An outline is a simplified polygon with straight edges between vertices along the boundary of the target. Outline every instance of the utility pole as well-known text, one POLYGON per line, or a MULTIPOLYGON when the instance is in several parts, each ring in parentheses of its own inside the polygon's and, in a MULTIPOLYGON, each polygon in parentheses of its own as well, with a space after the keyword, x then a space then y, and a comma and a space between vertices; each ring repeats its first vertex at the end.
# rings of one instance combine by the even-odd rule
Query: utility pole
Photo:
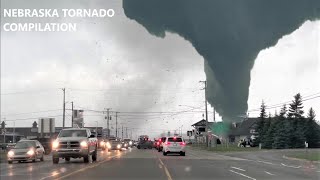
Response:
POLYGON ((127 126, 126 128, 126 139, 128 137, 127 126))
POLYGON ((71 127, 73 127, 74 121, 73 107, 73 100, 71 103, 72 105, 72 109, 71 107, 72 111, 72 119, 71 117, 72 122, 71 127))
POLYGON ((12 122, 14 122, 13 135, 13 143, 15 143, 15 120, 12 122))
POLYGON ((206 94, 207 88, 207 81, 201 81, 199 82, 204 83, 205 87, 204 86, 205 96, 205 107, 206 121, 206 141, 207 147, 209 147, 208 128, 208 119, 207 104, 207 92, 206 94))
POLYGON ((107 123, 107 136, 109 139, 110 135, 110 131, 109 124, 110 117, 109 112, 111 108, 105 108, 107 111, 107 117, 106 115, 107 123))
POLYGON ((123 138, 123 124, 122 126, 122 140, 123 138))
POLYGON ((65 127, 65 103, 66 105, 65 100, 65 88, 62 88, 63 94, 63 130, 65 127))
POLYGON ((117 116, 118 112, 116 112, 116 137, 118 137, 118 127, 117 116))
POLYGON ((215 108, 213 106, 213 120, 215 123, 215 108))

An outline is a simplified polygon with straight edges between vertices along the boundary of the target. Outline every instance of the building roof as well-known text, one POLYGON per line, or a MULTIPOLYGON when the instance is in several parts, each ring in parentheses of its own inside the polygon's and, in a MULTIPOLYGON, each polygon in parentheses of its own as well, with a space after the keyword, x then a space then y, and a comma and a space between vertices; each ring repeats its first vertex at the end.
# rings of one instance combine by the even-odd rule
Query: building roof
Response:
POLYGON ((236 127, 233 126, 230 131, 229 134, 230 135, 250 135, 253 133, 250 133, 250 129, 256 128, 255 127, 256 124, 259 120, 259 118, 247 118, 242 121, 237 123, 235 123, 236 127))

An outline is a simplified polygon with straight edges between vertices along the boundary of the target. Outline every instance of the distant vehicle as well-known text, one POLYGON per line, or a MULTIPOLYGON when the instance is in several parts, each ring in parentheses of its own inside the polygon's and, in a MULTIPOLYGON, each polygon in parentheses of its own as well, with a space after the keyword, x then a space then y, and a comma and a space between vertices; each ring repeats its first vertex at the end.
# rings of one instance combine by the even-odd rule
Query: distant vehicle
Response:
POLYGON ((163 144, 166 140, 166 137, 162 137, 159 139, 159 143, 158 152, 161 152, 163 148, 163 144))
POLYGON ((110 145, 108 149, 109 150, 120 150, 121 152, 122 148, 122 144, 121 141, 117 140, 112 140, 108 142, 110 143, 110 145))
POLYGON ((44 148, 45 150, 45 154, 50 154, 52 149, 52 140, 54 139, 48 138, 33 138, 30 140, 35 140, 39 141, 44 148))
POLYGON ((145 149, 149 148, 147 149, 152 149, 153 143, 152 145, 152 141, 148 138, 150 137, 146 135, 143 135, 139 137, 137 148, 140 149, 145 149))
POLYGON ((170 137, 166 138, 166 140, 163 144, 163 155, 165 156, 170 153, 177 153, 181 155, 181 156, 185 156, 185 147, 186 143, 184 141, 182 137, 178 137, 174 136, 175 137, 170 137))
POLYGON ((57 138, 52 144, 52 155, 53 163, 55 164, 59 163, 59 158, 64 158, 66 162, 67 161, 70 161, 70 158, 83 158, 85 163, 89 163, 89 157, 91 154, 93 162, 97 160, 97 152, 98 148, 97 139, 94 134, 91 134, 90 130, 86 128, 68 128, 70 129, 65 129, 61 130, 57 138))
POLYGON ((38 159, 40 159, 40 161, 44 161, 44 155, 45 151, 43 147, 39 141, 35 140, 20 140, 9 152, 8 150, 7 159, 9 164, 13 164, 11 163, 15 161, 21 162, 24 161, 29 161, 30 159, 33 163, 34 162, 38 159))
POLYGON ((97 136, 98 144, 98 149, 100 149, 105 150, 107 145, 106 140, 102 137, 103 136, 98 134, 97 136))
POLYGON ((123 141, 127 143, 128 143, 128 147, 132 147, 133 145, 133 141, 132 140, 128 138, 124 138, 124 140, 123 141))
POLYGON ((238 144, 238 147, 254 147, 255 145, 254 141, 250 138, 245 138, 241 140, 240 140, 238 144))
POLYGON ((17 143, 15 143, 9 143, 8 145, 7 143, 6 150, 8 151, 12 149, 12 147, 13 149, 16 144, 17 143))

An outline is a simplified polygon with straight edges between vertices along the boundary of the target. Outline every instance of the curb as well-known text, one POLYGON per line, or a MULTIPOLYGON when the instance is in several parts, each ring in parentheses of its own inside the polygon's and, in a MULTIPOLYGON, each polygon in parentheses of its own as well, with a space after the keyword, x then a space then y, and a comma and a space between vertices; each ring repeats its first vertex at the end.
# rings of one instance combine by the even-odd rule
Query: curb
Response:
POLYGON ((320 161, 314 161, 302 159, 290 157, 288 157, 284 155, 283 154, 283 158, 289 160, 293 160, 303 162, 310 162, 320 164, 320 161))

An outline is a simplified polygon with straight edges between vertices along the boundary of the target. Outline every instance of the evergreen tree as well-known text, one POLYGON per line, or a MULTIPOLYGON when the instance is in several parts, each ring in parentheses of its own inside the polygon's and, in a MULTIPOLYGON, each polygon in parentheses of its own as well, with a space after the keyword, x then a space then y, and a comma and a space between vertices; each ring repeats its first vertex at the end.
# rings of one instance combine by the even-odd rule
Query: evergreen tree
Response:
POLYGON ((264 148, 272 148, 272 145, 274 141, 274 137, 276 125, 276 121, 277 122, 275 118, 272 118, 271 114, 269 114, 269 118, 267 119, 264 127, 265 131, 264 132, 264 136, 263 141, 264 139, 263 145, 264 143, 264 148))
POLYGON ((256 132, 258 132, 258 137, 256 139, 256 144, 262 143, 263 141, 264 131, 265 119, 267 118, 266 111, 266 106, 265 104, 263 100, 260 108, 260 115, 257 123, 256 132))
POLYGON ((289 123, 286 118, 287 114, 287 110, 286 105, 283 105, 279 114, 275 121, 277 121, 274 127, 274 141, 272 145, 272 147, 278 149, 289 148, 289 145, 290 135, 288 134, 291 130, 291 126, 290 128, 289 123))
POLYGON ((294 100, 292 102, 289 106, 289 111, 288 115, 289 119, 289 125, 291 126, 290 130, 290 147, 297 148, 303 147, 306 139, 305 136, 305 119, 303 116, 304 113, 302 103, 302 98, 300 94, 301 93, 299 93, 294 96, 294 100))
POLYGON ((294 119, 298 119, 302 117, 303 117, 304 112, 303 109, 302 102, 302 98, 300 94, 301 93, 299 93, 294 96, 294 100, 292 102, 289 106, 289 110, 288 117, 294 119))
POLYGON ((320 127, 315 120, 316 115, 314 110, 312 109, 314 108, 310 108, 308 112, 307 118, 306 121, 306 131, 305 133, 306 141, 311 149, 312 148, 320 147, 320 143, 319 145, 320 139, 320 127))

